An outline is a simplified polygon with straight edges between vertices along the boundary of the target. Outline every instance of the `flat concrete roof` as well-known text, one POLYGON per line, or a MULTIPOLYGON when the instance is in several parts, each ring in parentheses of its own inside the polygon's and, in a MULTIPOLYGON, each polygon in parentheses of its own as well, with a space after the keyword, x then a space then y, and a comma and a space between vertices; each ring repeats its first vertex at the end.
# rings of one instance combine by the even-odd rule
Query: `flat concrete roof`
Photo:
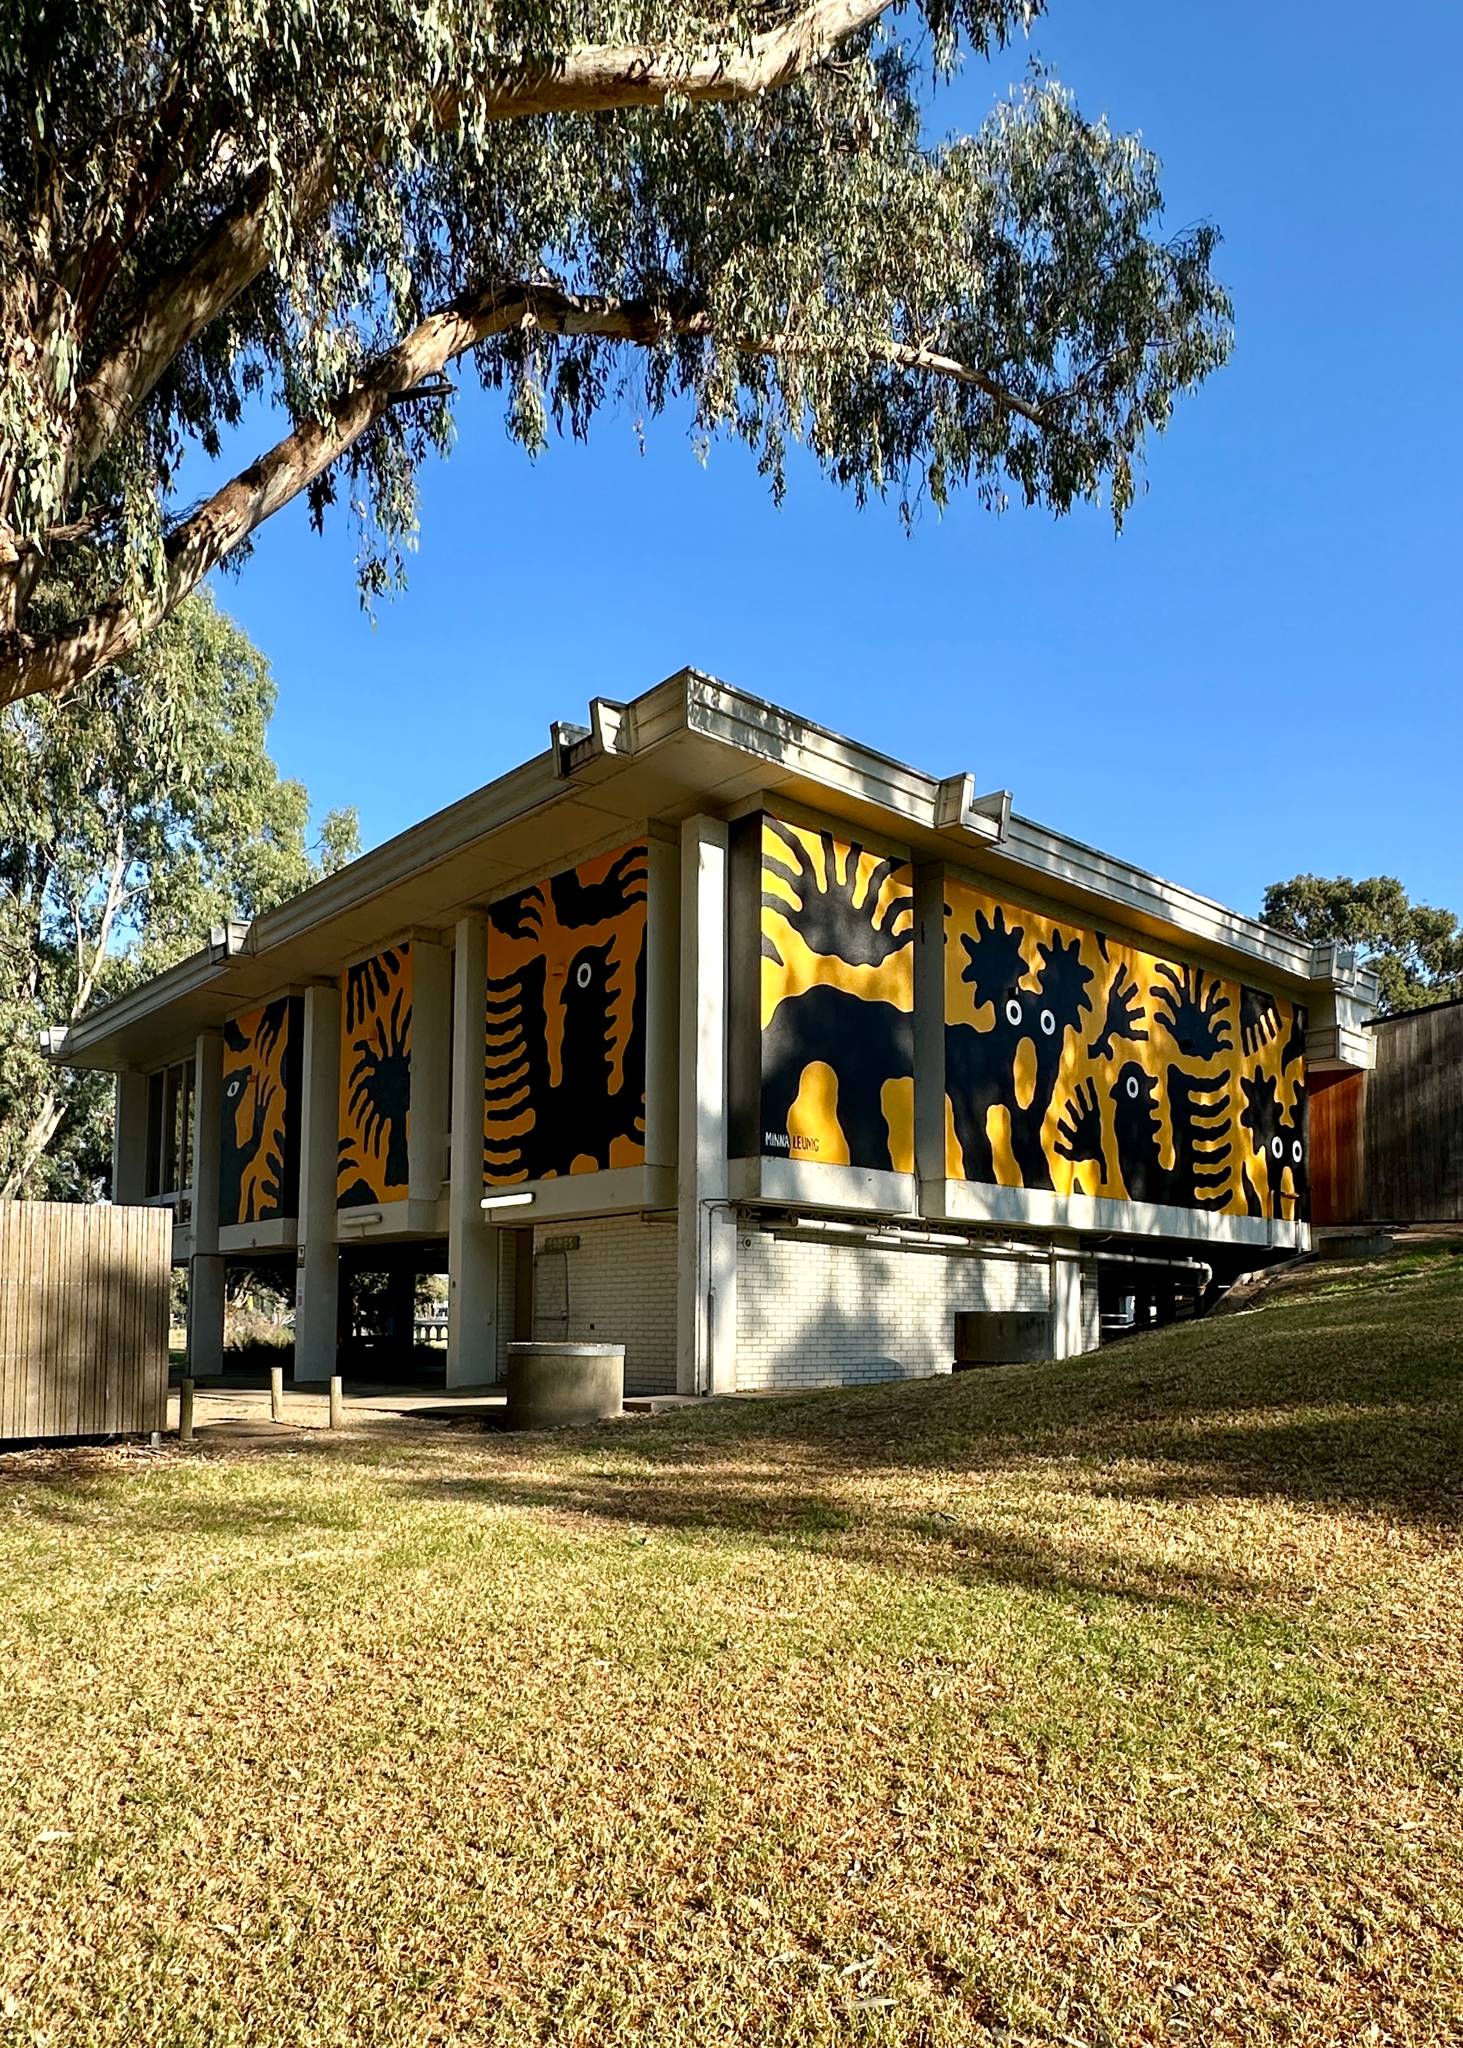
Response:
POLYGON ((1316 947, 1013 813, 1007 793, 979 796, 968 772, 931 776, 688 667, 627 704, 594 699, 585 725, 555 724, 547 750, 374 849, 273 911, 215 932, 202 951, 50 1038, 52 1056, 79 1067, 122 1068, 180 1058, 198 1032, 285 988, 336 974, 377 945, 414 928, 438 931, 503 895, 657 819, 672 824, 700 812, 728 816, 764 797, 805 807, 874 837, 909 847, 917 861, 947 860, 1105 922, 1118 923, 1170 946, 1195 947, 1302 999, 1314 985, 1359 987, 1353 965, 1338 982, 1337 949, 1316 947))

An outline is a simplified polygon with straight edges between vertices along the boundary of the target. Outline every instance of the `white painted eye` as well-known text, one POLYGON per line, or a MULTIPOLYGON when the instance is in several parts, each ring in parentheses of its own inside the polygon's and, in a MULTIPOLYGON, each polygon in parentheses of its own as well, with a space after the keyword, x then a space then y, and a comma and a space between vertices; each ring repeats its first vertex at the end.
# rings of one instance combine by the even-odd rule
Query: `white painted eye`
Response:
POLYGON ((1135 1099, 1139 1096, 1140 1088, 1136 1075, 1130 1075, 1127 1080, 1126 1085, 1127 1092, 1130 1098, 1135 1099))
POLYGON ((1049 1037, 1054 1035, 1056 1030, 1056 1020, 1050 1009, 1043 1009, 1040 1014, 1039 1021, 1042 1032, 1049 1037))
POLYGON ((1274 1157, 1278 1160, 1282 1160, 1284 1156, 1284 1144, 1280 1136, 1276 1135, 1271 1142, 1271 1150, 1274 1157))
POLYGON ((1301 1142, 1298 1138, 1292 1141, 1292 1159, 1297 1166, 1301 1164, 1303 1157, 1303 1147, 1301 1142))
POLYGON ((590 984, 592 977, 592 970, 589 962, 581 962, 576 971, 576 982, 582 988, 587 988, 590 984))
POLYGON ((1008 1023, 1013 1027, 1019 1027, 1023 1020, 1022 1006, 1017 998, 1011 996, 1005 1004, 1005 1013, 1008 1023))

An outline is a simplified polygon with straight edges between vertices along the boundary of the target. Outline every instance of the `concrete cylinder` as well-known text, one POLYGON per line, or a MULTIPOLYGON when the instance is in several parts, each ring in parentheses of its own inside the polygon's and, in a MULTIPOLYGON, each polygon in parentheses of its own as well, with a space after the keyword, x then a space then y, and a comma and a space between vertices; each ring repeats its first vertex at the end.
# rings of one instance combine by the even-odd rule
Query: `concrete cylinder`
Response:
POLYGON ((581 1426, 620 1415, 623 1405, 625 1349, 623 1345, 550 1342, 519 1342, 508 1345, 506 1413, 510 1429, 540 1429, 581 1426))

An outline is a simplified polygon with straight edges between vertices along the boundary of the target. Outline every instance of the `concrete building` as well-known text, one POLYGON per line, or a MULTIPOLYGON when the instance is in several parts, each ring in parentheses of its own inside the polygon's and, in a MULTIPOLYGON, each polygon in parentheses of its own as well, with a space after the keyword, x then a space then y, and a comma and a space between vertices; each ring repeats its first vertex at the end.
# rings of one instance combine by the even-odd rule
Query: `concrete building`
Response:
POLYGON ((219 1364, 227 1264, 266 1261, 296 1278, 296 1380, 320 1381, 337 1368, 343 1273, 449 1274, 448 1385, 492 1382, 515 1335, 624 1341, 631 1390, 696 1392, 830 1384, 941 1372, 1005 1310, 1055 1356, 1094 1347, 1102 1319, 1308 1246, 1306 1073, 1365 1066, 1375 985, 1345 949, 1306 945, 1019 817, 969 773, 927 775, 690 670, 627 704, 593 701, 587 725, 555 724, 546 751, 251 924, 215 931, 206 950, 51 1040, 53 1057, 117 1073, 115 1199, 172 1206, 175 1258, 190 1268, 190 1348, 197 1373, 219 1364))

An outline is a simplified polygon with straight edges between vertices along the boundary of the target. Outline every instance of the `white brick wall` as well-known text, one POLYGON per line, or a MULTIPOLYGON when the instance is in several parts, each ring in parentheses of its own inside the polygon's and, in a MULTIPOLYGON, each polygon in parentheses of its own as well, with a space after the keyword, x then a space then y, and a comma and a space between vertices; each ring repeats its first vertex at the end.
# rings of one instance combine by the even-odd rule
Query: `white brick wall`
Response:
MULTIPOLYGON (((1048 1263, 815 1239, 797 1239, 744 1230, 737 1237, 737 1385, 747 1390, 846 1385, 950 1372, 955 1315, 962 1310, 1005 1309, 1044 1311, 1049 1307, 1048 1263)), ((676 1391, 676 1232, 673 1220, 632 1215, 535 1226, 535 1336, 576 1341, 602 1340, 626 1344, 626 1390, 633 1395, 676 1391), (546 1246, 574 1237, 577 1247, 552 1252, 546 1246)), ((503 1232, 499 1329, 502 1364, 512 1326, 510 1233, 503 1232)), ((1092 1349, 1098 1344, 1096 1269, 1090 1262, 1083 1272, 1083 1334, 1092 1349)))
POLYGON ((602 1340, 626 1345, 625 1381, 628 1394, 673 1393, 676 1388, 676 1227, 674 1221, 633 1215, 535 1226, 534 1335, 574 1342, 602 1340), (545 1244, 578 1238, 574 1249, 546 1251, 545 1244))
POLYGON ((955 1314, 964 1310, 1045 1310, 1050 1306, 1047 1263, 813 1240, 797 1240, 744 1230, 738 1237, 738 1388, 745 1389, 844 1385, 945 1373, 952 1369, 955 1314))
POLYGON ((509 1344, 514 1335, 514 1286, 515 1282, 514 1231, 503 1229, 498 1231, 496 1372, 500 1383, 506 1380, 509 1344))

